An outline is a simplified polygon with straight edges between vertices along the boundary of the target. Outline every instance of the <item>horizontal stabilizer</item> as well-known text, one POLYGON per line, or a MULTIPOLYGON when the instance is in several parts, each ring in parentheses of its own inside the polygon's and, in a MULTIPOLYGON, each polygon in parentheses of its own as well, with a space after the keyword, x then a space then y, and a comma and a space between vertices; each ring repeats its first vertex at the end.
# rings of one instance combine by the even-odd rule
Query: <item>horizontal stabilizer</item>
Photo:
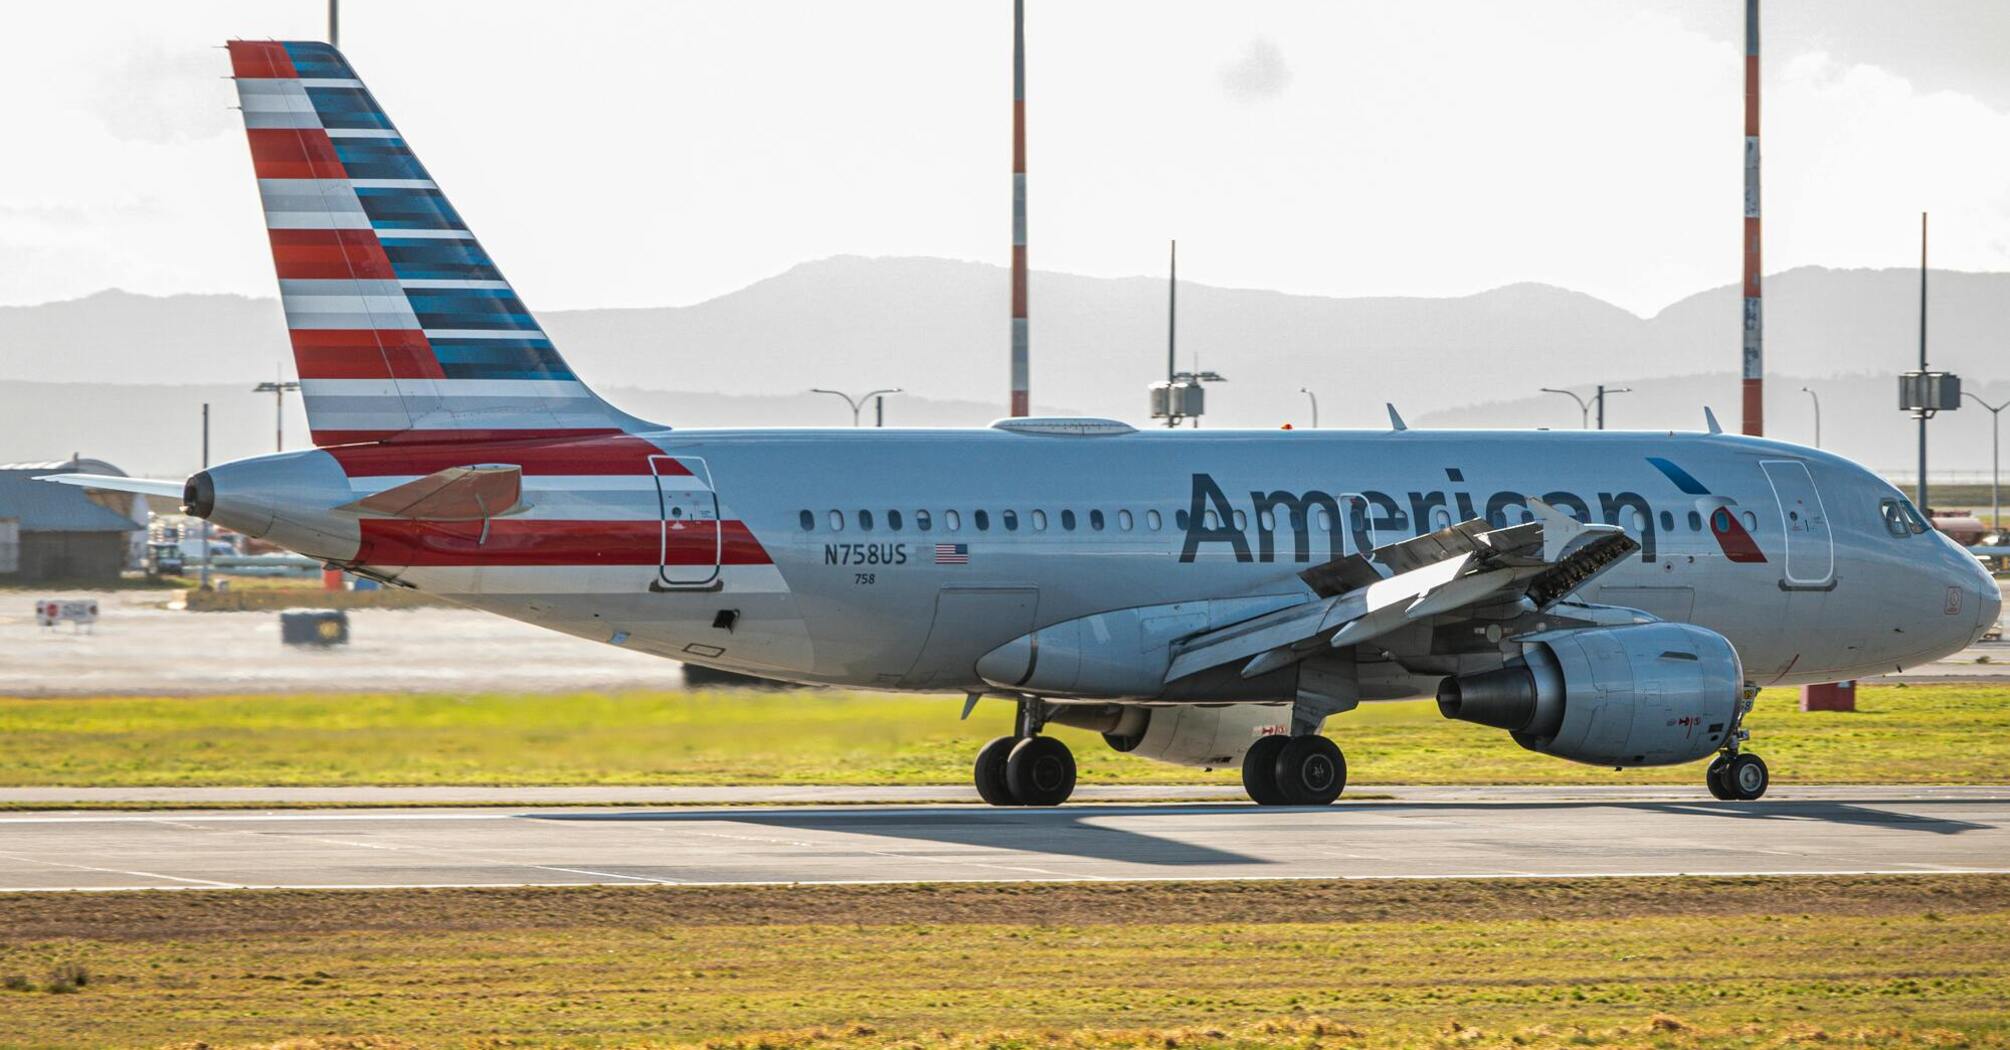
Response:
POLYGON ((521 467, 516 465, 454 466, 360 499, 336 509, 363 516, 397 518, 442 522, 480 521, 525 510, 521 496, 521 467))
POLYGON ((171 498, 179 502, 184 494, 185 482, 181 481, 148 479, 119 476, 74 473, 38 476, 35 480, 79 487, 96 490, 132 493, 161 498, 171 498))

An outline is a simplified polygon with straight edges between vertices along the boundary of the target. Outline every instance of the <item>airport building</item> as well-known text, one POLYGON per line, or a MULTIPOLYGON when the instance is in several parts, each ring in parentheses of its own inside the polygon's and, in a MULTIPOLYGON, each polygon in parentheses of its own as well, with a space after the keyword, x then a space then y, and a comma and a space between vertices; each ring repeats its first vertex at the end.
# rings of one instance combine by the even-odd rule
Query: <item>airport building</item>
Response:
POLYGON ((35 481, 36 476, 55 473, 85 473, 124 476, 124 472, 102 460, 77 458, 67 461, 0 465, 0 581, 22 583, 46 580, 114 581, 125 568, 136 564, 143 547, 148 510, 144 498, 133 494, 93 491, 35 481))

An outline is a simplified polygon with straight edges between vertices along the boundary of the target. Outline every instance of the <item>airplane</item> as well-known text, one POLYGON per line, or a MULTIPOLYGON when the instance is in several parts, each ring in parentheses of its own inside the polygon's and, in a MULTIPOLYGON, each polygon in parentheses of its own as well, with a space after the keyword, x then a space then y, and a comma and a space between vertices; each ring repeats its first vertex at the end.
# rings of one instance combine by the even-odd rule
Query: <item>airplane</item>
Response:
POLYGON ((1059 805, 1075 788, 1074 757, 1046 726, 1086 727, 1119 752, 1202 768, 1239 768, 1253 802, 1323 806, 1344 790, 1347 762, 1322 727, 1362 702, 1434 696, 1443 716, 1504 732, 1524 749, 1617 770, 1703 760, 1710 794, 1725 801, 1760 798, 1770 778, 1743 725, 1759 687, 1831 682, 1904 669, 1962 649, 1994 624, 2002 601, 1993 579, 1880 477, 1836 455, 1779 441, 1709 433, 1408 430, 1393 411, 1391 430, 1148 430, 1104 418, 1012 418, 974 429, 676 429, 638 419, 601 400, 572 371, 344 57, 323 43, 232 41, 228 46, 315 447, 215 465, 179 483, 69 474, 49 481, 180 498, 186 512, 358 575, 599 642, 714 668, 798 683, 959 694, 1016 703, 1014 731, 978 751, 972 779, 991 805, 1059 805))

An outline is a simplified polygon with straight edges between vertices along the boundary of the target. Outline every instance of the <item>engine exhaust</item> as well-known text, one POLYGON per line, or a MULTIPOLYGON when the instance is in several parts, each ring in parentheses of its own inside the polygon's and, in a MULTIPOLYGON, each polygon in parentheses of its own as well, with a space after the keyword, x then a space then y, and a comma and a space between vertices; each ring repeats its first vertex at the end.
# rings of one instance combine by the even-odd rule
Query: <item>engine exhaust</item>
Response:
POLYGON ((1533 675, 1526 666, 1510 666, 1494 670, 1442 679, 1437 694, 1437 702, 1442 715, 1449 719, 1462 720, 1514 732, 1523 731, 1533 720, 1537 709, 1538 689, 1533 675))

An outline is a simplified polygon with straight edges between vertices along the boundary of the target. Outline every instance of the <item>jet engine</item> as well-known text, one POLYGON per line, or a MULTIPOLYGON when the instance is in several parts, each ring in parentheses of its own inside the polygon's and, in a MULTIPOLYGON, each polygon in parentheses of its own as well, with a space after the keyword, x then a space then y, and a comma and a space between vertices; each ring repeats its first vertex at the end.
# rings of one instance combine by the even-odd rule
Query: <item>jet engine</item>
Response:
POLYGON ((1100 704, 1055 704, 1047 721, 1100 732, 1113 750, 1183 766, 1214 768, 1237 766, 1252 743, 1263 736, 1289 732, 1291 709, 1288 705, 1246 704, 1216 705, 1186 704, 1155 706, 1100 704))
POLYGON ((1743 694, 1743 669, 1733 645, 1720 634, 1687 623, 1655 623, 1559 630, 1525 637, 1503 668, 1444 678, 1436 697, 1443 716, 1509 731, 1518 743, 1530 750, 1588 764, 1622 767, 1676 764, 1700 758, 1718 749, 1735 727, 1743 694))

